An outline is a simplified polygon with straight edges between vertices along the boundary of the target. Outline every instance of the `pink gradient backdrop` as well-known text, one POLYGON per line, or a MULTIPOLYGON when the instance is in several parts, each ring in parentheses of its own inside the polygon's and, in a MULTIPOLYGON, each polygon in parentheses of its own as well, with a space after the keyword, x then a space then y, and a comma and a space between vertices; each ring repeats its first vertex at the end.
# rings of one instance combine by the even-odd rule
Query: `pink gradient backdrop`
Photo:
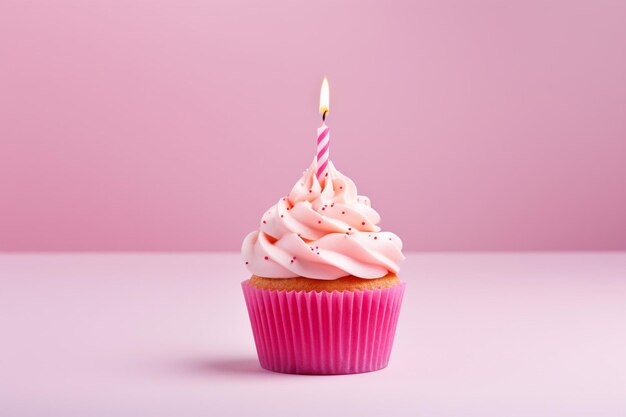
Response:
POLYGON ((237 250, 244 235, 257 226, 262 211, 288 191, 313 156, 318 125, 317 100, 322 75, 327 74, 331 84, 332 158, 339 169, 353 178, 383 216, 382 226, 401 234, 408 249, 476 250, 626 249, 626 2, 620 1, 293 2, 189 1, 0 1, 0 250, 237 250))

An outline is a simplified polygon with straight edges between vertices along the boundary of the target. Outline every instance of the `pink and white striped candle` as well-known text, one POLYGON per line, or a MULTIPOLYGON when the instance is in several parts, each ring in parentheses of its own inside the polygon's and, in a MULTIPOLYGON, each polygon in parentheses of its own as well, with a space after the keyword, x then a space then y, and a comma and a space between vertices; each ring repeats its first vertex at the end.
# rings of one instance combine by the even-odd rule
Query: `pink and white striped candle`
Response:
POLYGON ((329 146, 330 138, 329 129, 325 123, 325 117, 329 110, 329 87, 327 78, 324 77, 320 93, 320 107, 319 107, 323 122, 321 127, 317 130, 317 166, 318 168, 316 173, 319 183, 328 175, 329 151, 329 146))
POLYGON ((317 132, 317 177, 320 182, 326 177, 328 172, 329 152, 329 146, 330 138, 329 129, 324 122, 317 132))

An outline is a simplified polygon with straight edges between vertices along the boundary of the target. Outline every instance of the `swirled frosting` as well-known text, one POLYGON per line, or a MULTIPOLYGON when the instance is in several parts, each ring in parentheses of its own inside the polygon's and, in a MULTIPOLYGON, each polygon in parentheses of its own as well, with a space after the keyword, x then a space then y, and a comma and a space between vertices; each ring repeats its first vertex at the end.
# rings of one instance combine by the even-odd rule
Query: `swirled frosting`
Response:
POLYGON ((294 186, 289 195, 281 199, 263 215, 259 229, 250 233, 243 241, 242 254, 247 267, 255 275, 268 278, 282 278, 303 277, 329 280, 351 275, 362 278, 371 279, 398 272, 398 262, 403 259, 401 238, 390 232, 383 232, 377 225, 381 217, 371 206, 368 197, 358 195, 354 182, 336 170, 333 164, 329 162, 328 176, 320 183, 316 177, 317 165, 315 160, 294 186))

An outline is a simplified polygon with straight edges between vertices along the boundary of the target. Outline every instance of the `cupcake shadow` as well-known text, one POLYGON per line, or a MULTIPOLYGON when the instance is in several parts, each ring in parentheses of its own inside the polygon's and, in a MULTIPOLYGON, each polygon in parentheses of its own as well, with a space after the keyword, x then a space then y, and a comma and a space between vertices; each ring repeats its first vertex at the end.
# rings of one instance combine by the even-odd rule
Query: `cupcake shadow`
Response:
POLYGON ((220 375, 249 375, 265 373, 268 372, 262 369, 257 358, 246 357, 240 358, 227 357, 227 358, 206 359, 206 358, 193 359, 180 362, 176 368, 179 372, 184 374, 199 375, 222 374, 220 375))

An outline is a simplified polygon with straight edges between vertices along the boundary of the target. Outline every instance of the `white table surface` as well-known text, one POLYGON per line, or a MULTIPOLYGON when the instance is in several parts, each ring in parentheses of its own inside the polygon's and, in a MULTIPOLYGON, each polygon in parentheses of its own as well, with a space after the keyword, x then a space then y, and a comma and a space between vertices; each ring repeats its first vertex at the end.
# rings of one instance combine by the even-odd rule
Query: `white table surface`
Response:
POLYGON ((0 415, 9 417, 32 416, 349 416, 626 416, 626 253, 476 254, 410 254, 400 273, 408 285, 389 368, 375 373, 343 376, 297 376, 272 373, 259 368, 240 285, 247 274, 237 254, 0 254, 0 415))

